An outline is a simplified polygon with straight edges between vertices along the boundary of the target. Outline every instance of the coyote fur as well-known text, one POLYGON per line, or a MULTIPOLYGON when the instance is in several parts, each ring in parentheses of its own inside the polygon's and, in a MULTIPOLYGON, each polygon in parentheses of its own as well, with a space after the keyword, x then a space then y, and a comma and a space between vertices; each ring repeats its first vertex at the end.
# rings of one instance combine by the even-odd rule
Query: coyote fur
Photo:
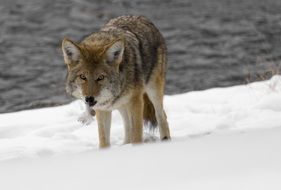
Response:
POLYGON ((161 140, 171 139, 166 115, 163 106, 163 102, 167 57, 167 50, 163 36, 150 20, 142 16, 122 16, 111 20, 98 32, 92 34, 79 43, 74 42, 67 38, 62 41, 62 49, 64 57, 68 70, 66 82, 66 91, 74 97, 84 99, 86 104, 96 111, 96 116, 98 125, 99 139, 99 147, 110 147, 110 137, 111 115, 112 110, 118 109, 124 122, 125 139, 123 143, 141 143, 143 139, 143 123, 150 123, 150 125, 159 126, 160 136, 161 140))

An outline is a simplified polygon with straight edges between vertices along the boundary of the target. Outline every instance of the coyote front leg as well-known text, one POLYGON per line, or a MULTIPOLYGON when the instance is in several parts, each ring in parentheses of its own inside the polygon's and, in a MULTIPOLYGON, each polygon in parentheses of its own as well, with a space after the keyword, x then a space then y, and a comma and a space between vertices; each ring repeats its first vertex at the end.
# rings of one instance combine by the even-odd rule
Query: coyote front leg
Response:
POLYGON ((129 117, 127 108, 125 107, 123 107, 119 109, 119 111, 121 115, 123 120, 124 130, 124 134, 125 138, 124 143, 125 144, 131 143, 131 122, 129 117))
POLYGON ((110 135, 111 117, 111 111, 105 111, 97 110, 96 113, 98 125, 99 137, 99 146, 100 148, 104 148, 110 146, 110 135))
POLYGON ((131 143, 136 144, 136 143, 140 143, 142 142, 143 134, 143 94, 141 93, 137 93, 138 95, 133 96, 127 108, 127 112, 129 117, 129 121, 131 122, 132 129, 131 127, 131 143))

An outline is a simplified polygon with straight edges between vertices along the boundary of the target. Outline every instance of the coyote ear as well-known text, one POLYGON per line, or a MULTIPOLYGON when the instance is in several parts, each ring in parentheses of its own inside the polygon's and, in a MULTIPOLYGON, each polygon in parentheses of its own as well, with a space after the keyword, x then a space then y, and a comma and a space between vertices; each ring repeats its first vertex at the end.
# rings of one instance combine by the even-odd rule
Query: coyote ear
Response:
POLYGON ((120 40, 114 43, 114 44, 110 46, 106 52, 106 54, 108 62, 112 63, 116 63, 119 64, 122 60, 124 49, 124 42, 120 40))
POLYGON ((66 64, 68 64, 72 62, 78 61, 78 60, 80 56, 80 49, 78 45, 72 41, 66 38, 65 38, 62 43, 62 49, 64 57, 64 60, 66 64))

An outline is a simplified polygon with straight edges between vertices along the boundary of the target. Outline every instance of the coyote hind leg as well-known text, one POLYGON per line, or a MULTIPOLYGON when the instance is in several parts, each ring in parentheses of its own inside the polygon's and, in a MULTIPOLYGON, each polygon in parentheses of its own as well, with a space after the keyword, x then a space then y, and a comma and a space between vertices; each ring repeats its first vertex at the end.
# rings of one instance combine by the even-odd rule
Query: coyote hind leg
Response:
POLYGON ((152 76, 146 87, 146 92, 149 98, 153 105, 154 106, 156 119, 159 127, 160 137, 161 140, 167 140, 171 138, 166 114, 163 107, 163 99, 164 95, 165 79, 166 59, 166 55, 165 50, 163 47, 159 47, 158 50, 158 55, 156 67, 152 76))

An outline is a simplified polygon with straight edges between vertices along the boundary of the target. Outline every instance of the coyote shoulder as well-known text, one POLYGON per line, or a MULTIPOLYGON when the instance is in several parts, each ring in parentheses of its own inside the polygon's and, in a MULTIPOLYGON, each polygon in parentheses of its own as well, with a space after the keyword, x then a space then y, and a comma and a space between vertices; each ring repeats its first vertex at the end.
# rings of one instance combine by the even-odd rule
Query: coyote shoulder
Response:
POLYGON ((62 43, 62 48, 65 62, 68 69, 68 73, 66 81, 66 91, 70 94, 75 97, 84 99, 87 105, 91 107, 95 110, 98 124, 100 147, 106 147, 110 145, 111 111, 117 109, 123 118, 125 133, 125 138, 124 143, 138 143, 142 142, 143 130, 143 122, 148 122, 153 126, 159 125, 160 137, 163 140, 170 139, 170 134, 166 116, 163 106, 163 102, 167 56, 165 41, 163 37, 159 31, 150 20, 142 16, 122 16, 111 20, 98 32, 92 34, 79 43, 75 43, 69 39, 65 38, 62 43))

